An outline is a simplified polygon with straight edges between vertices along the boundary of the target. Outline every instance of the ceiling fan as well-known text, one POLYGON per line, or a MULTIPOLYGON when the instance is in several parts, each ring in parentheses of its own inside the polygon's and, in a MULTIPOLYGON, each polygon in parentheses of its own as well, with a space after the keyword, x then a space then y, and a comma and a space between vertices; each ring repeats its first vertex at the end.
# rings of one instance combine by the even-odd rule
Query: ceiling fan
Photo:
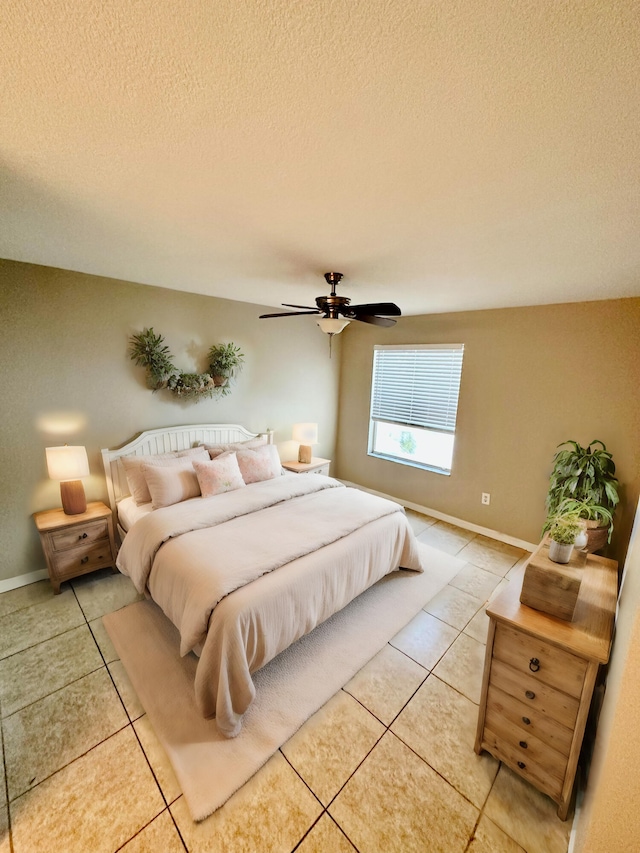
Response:
POLYGON ((356 305, 350 305, 350 298, 336 295, 336 287, 344 276, 340 272, 326 272, 324 277, 331 290, 330 295, 317 297, 315 301, 317 307, 283 304, 285 307, 305 309, 298 311, 277 313, 260 315, 260 319, 304 315, 312 315, 321 316, 317 323, 323 331, 331 336, 339 333, 353 320, 359 321, 379 326, 389 327, 394 325, 397 321, 389 317, 401 316, 401 309, 393 303, 375 303, 356 305))

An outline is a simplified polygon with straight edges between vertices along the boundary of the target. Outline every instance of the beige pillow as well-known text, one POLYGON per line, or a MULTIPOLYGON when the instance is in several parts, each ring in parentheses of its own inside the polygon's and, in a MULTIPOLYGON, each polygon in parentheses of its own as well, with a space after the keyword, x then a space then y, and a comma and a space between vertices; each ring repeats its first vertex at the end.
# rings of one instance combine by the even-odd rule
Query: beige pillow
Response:
POLYGON ((203 497, 209 497, 244 487, 245 483, 240 470, 235 452, 229 452, 207 462, 194 461, 193 466, 195 470, 200 488, 203 497))
POLYGON ((142 468, 143 465, 171 466, 176 464, 176 460, 186 457, 200 459, 209 459, 208 455, 202 446, 181 451, 177 451, 154 455, 122 457, 121 461, 124 468, 130 493, 138 506, 152 500, 142 468))
POLYGON ((236 452, 239 467, 245 484, 257 483, 280 476, 282 471, 277 446, 268 444, 254 449, 245 449, 236 452))
POLYGON ((200 496, 200 488, 193 464, 190 459, 179 459, 175 465, 167 466, 154 464, 141 466, 150 493, 153 510, 175 504, 188 499, 200 496))
POLYGON ((268 444, 267 440, 263 438, 256 438, 245 441, 211 445, 207 444, 202 445, 209 453, 210 458, 214 459, 225 452, 249 449, 253 449, 268 444))

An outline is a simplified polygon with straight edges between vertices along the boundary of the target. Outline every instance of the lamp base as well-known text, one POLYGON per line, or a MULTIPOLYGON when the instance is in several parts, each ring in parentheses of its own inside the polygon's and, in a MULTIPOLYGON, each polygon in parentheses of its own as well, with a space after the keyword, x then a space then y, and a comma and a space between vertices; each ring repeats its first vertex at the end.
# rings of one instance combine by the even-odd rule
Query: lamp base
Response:
POLYGON ((311 463, 312 457, 312 446, 308 445, 303 445, 301 444, 299 448, 298 457, 298 462, 307 464, 311 463))
POLYGON ((86 498, 83 485, 81 480, 70 480, 60 482, 61 499, 64 512, 68 515, 74 515, 86 512, 87 507, 86 498))

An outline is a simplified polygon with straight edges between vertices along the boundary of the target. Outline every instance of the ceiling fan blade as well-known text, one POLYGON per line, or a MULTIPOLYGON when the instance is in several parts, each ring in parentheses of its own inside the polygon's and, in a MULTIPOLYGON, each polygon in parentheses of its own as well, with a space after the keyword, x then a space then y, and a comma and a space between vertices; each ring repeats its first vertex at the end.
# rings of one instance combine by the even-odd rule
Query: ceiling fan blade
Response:
POLYGON ((374 303, 349 306, 348 310, 356 314, 392 316, 401 316, 401 311, 399 307, 393 303, 374 303))
POLYGON ((396 324, 396 320, 391 319, 384 317, 380 317, 372 315, 360 315, 353 318, 354 320, 363 322, 379 326, 390 327, 396 324))
POLYGON ((290 316, 307 315, 318 315, 319 312, 316 310, 310 311, 287 312, 268 314, 258 316, 260 319, 269 318, 273 318, 290 316))
POLYGON ((313 310, 317 311, 319 309, 315 309, 311 306, 294 305, 292 304, 283 303, 284 308, 285 307, 300 308, 300 309, 313 310))

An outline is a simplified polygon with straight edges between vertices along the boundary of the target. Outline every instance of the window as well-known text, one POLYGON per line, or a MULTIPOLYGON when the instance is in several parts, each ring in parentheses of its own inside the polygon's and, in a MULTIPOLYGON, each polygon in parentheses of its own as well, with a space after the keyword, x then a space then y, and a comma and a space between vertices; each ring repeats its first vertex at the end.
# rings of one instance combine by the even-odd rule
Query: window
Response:
POLYGON ((374 456, 447 474, 451 472, 464 345, 459 343, 450 345, 375 346, 374 352, 369 439, 369 454, 374 456))

